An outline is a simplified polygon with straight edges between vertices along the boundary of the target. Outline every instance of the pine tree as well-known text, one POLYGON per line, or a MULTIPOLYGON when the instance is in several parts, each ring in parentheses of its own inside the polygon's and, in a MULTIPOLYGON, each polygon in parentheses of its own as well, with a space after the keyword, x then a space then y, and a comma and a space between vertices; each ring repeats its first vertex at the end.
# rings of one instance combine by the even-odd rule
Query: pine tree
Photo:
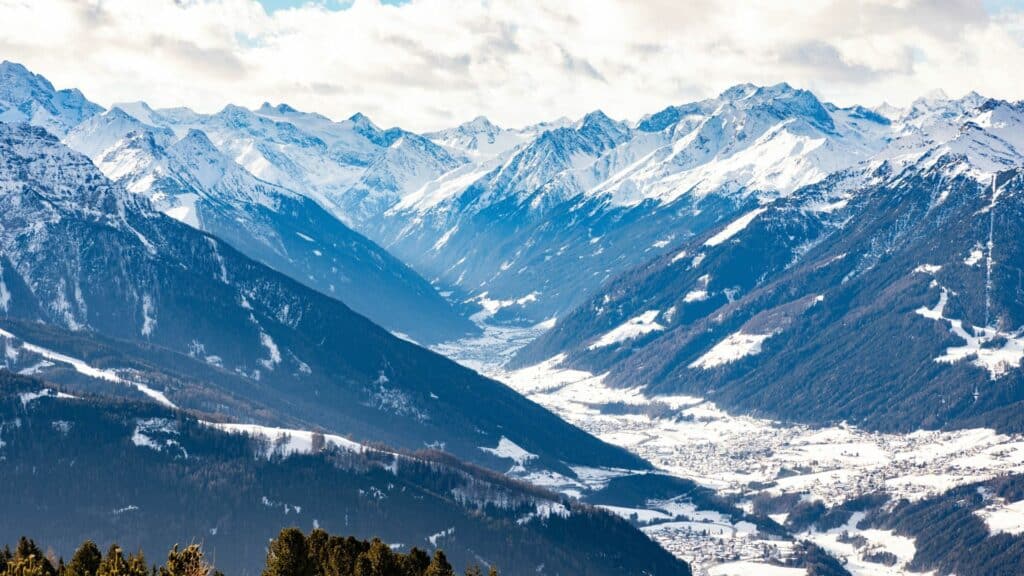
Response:
POLYGON ((66 576, 96 576, 97 572, 102 561, 102 554, 97 545, 91 540, 87 540, 76 550, 66 568, 66 576))
POLYGON ((314 454, 316 454, 322 451, 326 448, 326 444, 325 437, 322 433, 314 432, 311 436, 311 449, 314 454))
POLYGON ((210 576, 213 567, 205 561, 204 555, 199 545, 193 544, 180 551, 177 545, 168 553, 167 563, 158 570, 158 576, 210 576))
POLYGON ((329 554, 330 538, 326 531, 318 528, 313 530, 307 538, 307 545, 308 555, 313 566, 316 576, 327 576, 325 570, 329 562, 328 558, 329 554))
POLYGON ((304 534, 298 528, 286 528, 281 531, 277 539, 272 542, 267 557, 266 567, 263 572, 263 576, 315 576, 314 565, 310 558, 306 541, 304 534))
POLYGON ((12 557, 7 562, 6 573, 13 576, 56 576, 56 570, 37 545, 30 539, 22 537, 19 542, 12 557))
POLYGON ((353 576, 380 576, 375 570, 372 563, 365 553, 359 556, 356 560, 354 569, 353 576))
POLYGON ((410 550, 410 552, 402 558, 403 572, 403 576, 422 576, 430 564, 430 556, 421 549, 415 547, 410 550))
POLYGON ((370 561, 374 569, 374 573, 383 576, 390 576, 399 574, 399 563, 395 557, 394 552, 385 544, 380 540, 375 538, 372 542, 369 549, 365 554, 370 561))
POLYGON ((439 549, 435 551, 435 552, 431 561, 424 574, 424 576, 455 576, 454 570, 448 561, 443 551, 439 549))
POLYGON ((130 554, 127 559, 127 572, 126 576, 153 576, 141 550, 134 554, 130 554))
POLYGON ((125 557, 121 548, 115 544, 110 546, 107 553, 101 562, 96 572, 96 576, 151 576, 149 568, 141 551, 139 553, 125 557))
MULTIPOLYGON (((321 530, 315 530, 307 537, 297 528, 281 530, 277 539, 271 542, 262 576, 456 576, 442 549, 436 550, 432 558, 419 548, 412 548, 408 554, 398 553, 378 538, 368 542, 349 537, 332 536, 321 530)), ((86 541, 77 549, 66 566, 61 558, 58 569, 53 568, 53 563, 31 539, 21 538, 13 554, 8 546, 0 550, 0 576, 225 576, 208 563, 199 545, 194 544, 180 550, 177 544, 170 550, 165 565, 149 567, 142 552, 125 556, 122 548, 113 544, 103 556, 94 542, 86 541)), ((464 576, 484 576, 478 565, 465 569, 464 576)), ((488 576, 498 576, 498 571, 490 566, 488 576)))
POLYGON ((46 576, 47 573, 42 562, 34 557, 20 559, 16 558, 9 561, 6 566, 5 573, 6 576, 46 576))

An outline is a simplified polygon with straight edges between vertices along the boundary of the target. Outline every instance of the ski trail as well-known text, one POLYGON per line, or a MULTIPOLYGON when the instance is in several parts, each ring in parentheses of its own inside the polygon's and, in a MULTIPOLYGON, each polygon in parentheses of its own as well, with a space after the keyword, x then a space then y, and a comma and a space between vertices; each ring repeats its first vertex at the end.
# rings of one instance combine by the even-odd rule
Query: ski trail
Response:
POLYGON ((992 256, 994 245, 993 235, 994 233, 994 211, 1000 192, 997 186, 997 180, 995 174, 992 179, 992 200, 987 208, 990 216, 990 223, 988 235, 986 265, 985 321, 984 326, 988 327, 991 326, 991 319, 990 315, 991 307, 992 281, 993 258, 992 256))

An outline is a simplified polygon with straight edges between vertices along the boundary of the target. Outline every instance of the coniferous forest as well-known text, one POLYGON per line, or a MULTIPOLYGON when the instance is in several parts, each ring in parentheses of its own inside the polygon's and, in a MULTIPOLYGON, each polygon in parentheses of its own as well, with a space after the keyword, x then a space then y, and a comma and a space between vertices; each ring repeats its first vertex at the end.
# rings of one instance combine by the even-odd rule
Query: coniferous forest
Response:
MULTIPOLYGON (((262 576, 454 576, 456 572, 441 549, 434 550, 433 556, 414 546, 408 553, 397 552, 377 538, 370 541, 332 535, 315 528, 308 536, 296 528, 285 528, 269 545, 262 576)), ((22 536, 13 551, 7 546, 0 553, 0 576, 224 576, 205 555, 200 544, 191 544, 182 548, 176 545, 167 553, 166 561, 162 564, 150 563, 143 551, 127 552, 116 544, 110 544, 105 554, 91 539, 82 543, 68 562, 54 556, 53 551, 45 551, 33 540, 22 536)), ((475 564, 465 569, 465 576, 483 576, 485 570, 475 564)), ((498 576, 498 569, 489 566, 486 575, 498 576)))
MULTIPOLYGON (((413 554, 413 548, 444 549, 451 563, 460 568, 475 564, 500 566, 503 574, 533 574, 542 564, 549 573, 607 575, 641 573, 686 576, 689 568, 622 519, 596 508, 515 481, 497 474, 430 453, 402 454, 370 450, 359 452, 327 447, 314 454, 276 455, 264 439, 222 432, 186 414, 152 404, 86 395, 58 398, 51 384, 0 370, 0 487, 20 497, 5 500, 2 514, 18 522, 0 522, 0 544, 28 534, 54 551, 51 565, 57 570, 61 554, 68 559, 83 540, 118 543, 127 551, 162 551, 175 542, 200 544, 217 567, 229 575, 252 576, 261 572, 268 541, 284 527, 320 528, 366 540, 376 537, 397 553, 413 554)), ((311 574, 349 574, 343 571, 311 574)))

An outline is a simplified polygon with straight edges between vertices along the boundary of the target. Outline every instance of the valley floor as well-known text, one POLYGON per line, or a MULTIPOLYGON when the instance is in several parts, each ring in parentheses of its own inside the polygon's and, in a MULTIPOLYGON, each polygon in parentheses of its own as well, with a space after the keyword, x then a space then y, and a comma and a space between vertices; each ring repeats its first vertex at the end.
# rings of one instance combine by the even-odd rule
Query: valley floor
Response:
MULTIPOLYGON (((558 358, 519 371, 506 371, 501 367, 516 349, 543 331, 542 327, 520 329, 487 326, 482 337, 437 347, 438 351, 501 381, 601 439, 633 451, 667 473, 692 480, 737 498, 747 508, 757 483, 773 483, 768 492, 806 494, 831 506, 865 493, 884 491, 895 497, 916 500, 957 486, 1009 473, 1024 473, 1024 437, 1003 435, 984 428, 949 432, 920 431, 909 434, 881 434, 846 426, 814 428, 731 414, 700 398, 685 396, 648 398, 641 389, 613 389, 604 384, 602 376, 560 367, 558 358)), ((717 518, 713 512, 680 509, 681 503, 649 501, 646 509, 613 509, 638 523, 646 533, 673 553, 693 563, 697 574, 762 574, 797 575, 804 571, 763 564, 766 557, 784 557, 792 543, 761 536, 753 526, 717 518), (691 521, 678 521, 682 514, 691 521)), ((856 576, 909 574, 904 567, 914 555, 914 541, 884 531, 856 529, 856 517, 847 526, 824 533, 800 534, 847 562, 846 568, 856 576), (899 560, 892 566, 865 561, 866 551, 890 551, 899 560), (840 541, 844 531, 861 538, 856 545, 840 541)), ((992 532, 1024 533, 1024 513, 996 504, 983 513, 992 532)), ((571 479, 533 472, 523 478, 573 495, 586 487, 571 479)), ((584 471, 592 479, 627 471, 584 471)), ((782 524, 785 513, 772 517, 782 524)))

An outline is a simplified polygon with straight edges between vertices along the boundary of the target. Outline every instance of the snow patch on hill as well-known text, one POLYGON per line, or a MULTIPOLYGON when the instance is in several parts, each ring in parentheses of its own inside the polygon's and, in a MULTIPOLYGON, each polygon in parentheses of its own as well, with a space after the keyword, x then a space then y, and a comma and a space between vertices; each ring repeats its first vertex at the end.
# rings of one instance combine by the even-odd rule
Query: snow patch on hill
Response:
POLYGON ((109 369, 98 369, 79 359, 21 340, 13 334, 0 328, 0 337, 14 341, 20 340, 20 348, 43 357, 50 361, 71 366, 75 371, 88 377, 133 387, 161 405, 172 408, 176 407, 163 393, 144 384, 126 379, 117 374, 115 370, 109 369))
POLYGON ((370 450, 363 445, 338 435, 317 433, 312 431, 274 427, 251 424, 217 423, 204 422, 209 426, 229 433, 244 434, 266 440, 266 446, 263 455, 268 459, 275 456, 286 457, 296 454, 313 454, 318 449, 329 447, 334 447, 359 453, 370 450))
POLYGON ((892 530, 860 529, 856 527, 865 516, 864 512, 855 512, 845 525, 824 532, 810 531, 800 535, 813 542, 835 556, 846 560, 845 568, 852 574, 859 576, 902 576, 911 572, 908 566, 916 553, 916 546, 913 539, 897 535, 892 530), (897 561, 892 567, 865 559, 865 555, 883 552, 893 554, 897 561), (862 544, 849 541, 845 536, 863 538, 866 542, 862 544))
POLYGON ((643 336, 649 333, 666 330, 664 326, 655 321, 659 314, 660 310, 650 310, 628 320, 600 337, 597 341, 590 345, 588 349, 592 350, 617 344, 643 336))
POLYGON ((1015 535, 1024 533, 1024 500, 1016 502, 994 504, 976 512, 985 522, 989 529, 990 534, 994 535, 1004 533, 1015 535))
POLYGON ((6 314, 9 310, 9 304, 11 299, 11 295, 4 281, 3 276, 4 271, 2 263, 0 263, 0 309, 6 314))
POLYGON ((970 332, 965 326, 963 320, 946 317, 945 311, 949 298, 949 291, 941 286, 939 300, 933 308, 923 306, 914 311, 919 315, 929 319, 941 322, 948 322, 950 333, 964 341, 964 345, 948 347, 945 353, 935 358, 936 362, 953 364, 965 360, 970 360, 972 365, 987 370, 991 380, 996 380, 1008 374, 1010 370, 1020 367, 1024 354, 1024 327, 1011 332, 994 327, 969 326, 970 332))
POLYGON ((480 450, 494 455, 500 458, 510 459, 514 461, 516 467, 523 468, 524 464, 531 460, 537 459, 537 455, 529 452, 507 438, 502 436, 497 446, 493 448, 480 447, 480 450))
POLYGON ((26 392, 19 394, 19 399, 23 407, 27 407, 33 402, 41 398, 73 399, 77 398, 75 396, 65 393, 46 388, 45 388, 35 392, 26 392))
POLYGON ((696 368, 709 369, 733 362, 745 357, 761 353, 763 342, 772 336, 772 334, 750 334, 739 331, 730 335, 689 365, 690 368, 696 368))
POLYGON ((731 238, 743 230, 758 216, 768 209, 765 207, 760 207, 745 214, 731 223, 719 232, 705 241, 704 245, 711 247, 719 245, 731 238))

